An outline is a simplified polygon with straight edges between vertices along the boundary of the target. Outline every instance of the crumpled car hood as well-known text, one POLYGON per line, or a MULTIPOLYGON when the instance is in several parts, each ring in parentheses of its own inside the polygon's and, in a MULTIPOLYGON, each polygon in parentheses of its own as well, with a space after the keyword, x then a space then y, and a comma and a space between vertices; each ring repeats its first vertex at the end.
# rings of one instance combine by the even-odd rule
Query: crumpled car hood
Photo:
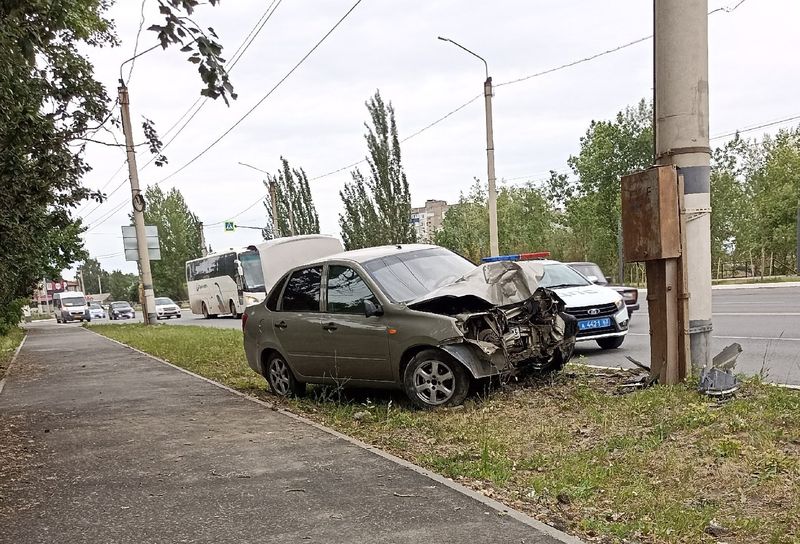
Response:
POLYGON ((532 270, 512 261, 501 261, 481 264, 468 274, 449 284, 442 286, 419 298, 407 303, 409 308, 422 310, 438 303, 446 302, 446 299, 455 299, 474 298, 478 310, 480 306, 479 300, 484 301, 486 307, 497 306, 501 307, 522 302, 530 298, 539 286, 532 270))

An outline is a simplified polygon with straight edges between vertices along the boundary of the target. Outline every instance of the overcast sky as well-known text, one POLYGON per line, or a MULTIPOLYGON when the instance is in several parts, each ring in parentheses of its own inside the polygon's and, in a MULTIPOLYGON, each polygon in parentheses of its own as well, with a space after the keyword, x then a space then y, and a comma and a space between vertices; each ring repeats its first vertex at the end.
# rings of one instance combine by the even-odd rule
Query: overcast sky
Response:
MULTIPOLYGON (((240 161, 274 173, 283 155, 313 178, 365 158, 365 101, 379 88, 384 99, 393 103, 401 139, 412 134, 483 92, 484 69, 480 61, 436 37, 447 36, 486 58, 495 85, 588 57, 652 34, 652 3, 641 0, 499 0, 492 2, 457 0, 365 0, 299 69, 234 130, 190 166, 159 184, 180 189, 191 208, 207 225, 233 218, 240 225, 264 226, 265 216, 261 203, 236 216, 265 193, 263 174, 236 164, 240 161)), ((591 120, 607 119, 626 106, 652 95, 652 40, 648 40, 594 60, 496 89, 493 105, 497 179, 515 183, 544 178, 550 169, 565 170, 591 120)), ((799 2, 795 0, 747 0, 733 12, 710 15, 710 127, 712 136, 800 114, 799 2)), ((143 166, 150 158, 144 147, 139 149, 140 180, 144 188, 175 172, 216 139, 267 93, 352 5, 355 0, 283 0, 230 75, 239 97, 229 108, 221 100, 209 101, 165 151, 170 163, 165 167, 143 166)), ((429 199, 455 201, 476 177, 486 180, 484 101, 479 99, 401 146, 414 207, 429 199)), ((176 48, 154 51, 137 59, 129 86, 134 126, 139 127, 142 115, 153 120, 165 143, 173 133, 164 134, 196 101, 202 84, 195 69, 176 48)), ((94 170, 85 177, 86 186, 110 191, 122 185, 100 208, 91 202, 79 211, 91 229, 85 235, 87 249, 108 270, 136 271, 134 264, 123 261, 120 226, 128 223, 130 193, 122 149, 93 145, 86 155, 94 170), (115 214, 106 214, 125 202, 115 214)), ((215 27, 229 59, 271 2, 263 0, 223 0, 218 7, 202 6, 194 18, 203 26, 215 27)), ((115 97, 120 63, 133 54, 141 5, 138 0, 119 0, 111 11, 121 43, 120 47, 88 50, 99 78, 115 97)), ((345 171, 310 182, 323 233, 338 235, 339 190, 351 175, 345 171)), ((231 235, 218 226, 205 228, 207 242, 216 250, 260 241, 259 231, 241 229, 231 235)), ((156 34, 145 29, 159 20, 156 0, 144 0, 145 22, 139 52, 156 43, 156 34)), ((736 5, 739 0, 710 0, 709 9, 736 5)), ((136 141, 144 141, 138 127, 136 141)))

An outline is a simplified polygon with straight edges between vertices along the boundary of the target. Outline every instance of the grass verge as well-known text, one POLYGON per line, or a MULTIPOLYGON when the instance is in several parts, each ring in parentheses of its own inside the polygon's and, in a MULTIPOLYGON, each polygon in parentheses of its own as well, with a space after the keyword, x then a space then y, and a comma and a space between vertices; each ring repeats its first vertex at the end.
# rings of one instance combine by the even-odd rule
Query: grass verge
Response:
MULTIPOLYGON (((593 542, 800 542, 800 393, 749 380, 735 399, 723 404, 708 400, 687 386, 660 386, 627 395, 617 395, 618 382, 628 377, 624 372, 599 372, 572 364, 566 371, 548 380, 533 381, 496 391, 485 399, 471 397, 462 408, 427 412, 409 409, 400 395, 380 392, 332 392, 324 388, 311 388, 309 398, 286 402, 287 408, 470 486, 550 524, 593 542)), ((267 396, 265 381, 246 366, 239 331, 183 326, 98 325, 91 329, 249 394, 267 396)))
POLYGON ((24 332, 20 327, 12 328, 7 335, 0 335, 0 379, 5 376, 6 371, 15 351, 24 337, 24 332))

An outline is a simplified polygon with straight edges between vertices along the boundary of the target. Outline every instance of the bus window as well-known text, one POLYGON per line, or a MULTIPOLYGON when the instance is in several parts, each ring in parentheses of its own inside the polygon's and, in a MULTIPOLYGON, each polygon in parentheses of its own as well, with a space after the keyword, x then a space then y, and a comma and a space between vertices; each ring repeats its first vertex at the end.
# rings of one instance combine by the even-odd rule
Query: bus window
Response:
POLYGON ((239 258, 243 273, 242 283, 244 291, 255 292, 266 292, 261 260, 257 251, 248 251, 239 254, 239 258))

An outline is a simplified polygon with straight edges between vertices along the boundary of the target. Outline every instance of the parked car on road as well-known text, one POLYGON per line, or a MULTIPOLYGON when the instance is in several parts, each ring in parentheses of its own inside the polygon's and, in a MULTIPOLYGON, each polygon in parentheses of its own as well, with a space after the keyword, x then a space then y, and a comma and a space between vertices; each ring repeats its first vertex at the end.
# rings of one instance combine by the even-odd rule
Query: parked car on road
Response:
POLYGON ((92 319, 104 318, 106 317, 106 313, 101 304, 97 302, 92 302, 89 306, 89 314, 92 319))
POLYGON ((628 332, 629 315, 622 297, 611 288, 594 284, 576 270, 561 262, 547 259, 549 252, 517 254, 485 258, 483 262, 524 261, 528 267, 533 267, 538 284, 555 292, 566 304, 565 312, 576 318, 578 327, 577 342, 594 341, 603 349, 615 349, 621 346, 628 332))
POLYGON ((110 320, 127 319, 135 318, 135 311, 128 302, 122 301, 115 301, 110 303, 108 313, 110 320))
POLYGON ((610 285, 608 281, 600 268, 597 264, 590 262, 571 262, 566 264, 579 272, 594 284, 605 286, 617 291, 622 297, 626 304, 628 311, 630 317, 632 313, 640 308, 638 301, 638 289, 634 287, 630 287, 619 285, 610 285))
POLYGON ((156 315, 158 320, 165 318, 170 318, 174 317, 179 318, 181 317, 181 310, 179 306, 169 298, 165 297, 158 297, 155 299, 156 315))
POLYGON ((306 383, 316 383, 402 389, 416 406, 427 408, 460 404, 468 393, 470 381, 529 370, 548 371, 560 369, 572 355, 577 329, 577 321, 564 311, 565 303, 554 291, 538 285, 530 269, 512 261, 475 265, 462 257, 438 246, 414 244, 370 248, 340 253, 293 268, 277 282, 264 303, 248 307, 243 317, 244 345, 250 367, 267 379, 274 394, 285 396, 303 394, 306 383))

